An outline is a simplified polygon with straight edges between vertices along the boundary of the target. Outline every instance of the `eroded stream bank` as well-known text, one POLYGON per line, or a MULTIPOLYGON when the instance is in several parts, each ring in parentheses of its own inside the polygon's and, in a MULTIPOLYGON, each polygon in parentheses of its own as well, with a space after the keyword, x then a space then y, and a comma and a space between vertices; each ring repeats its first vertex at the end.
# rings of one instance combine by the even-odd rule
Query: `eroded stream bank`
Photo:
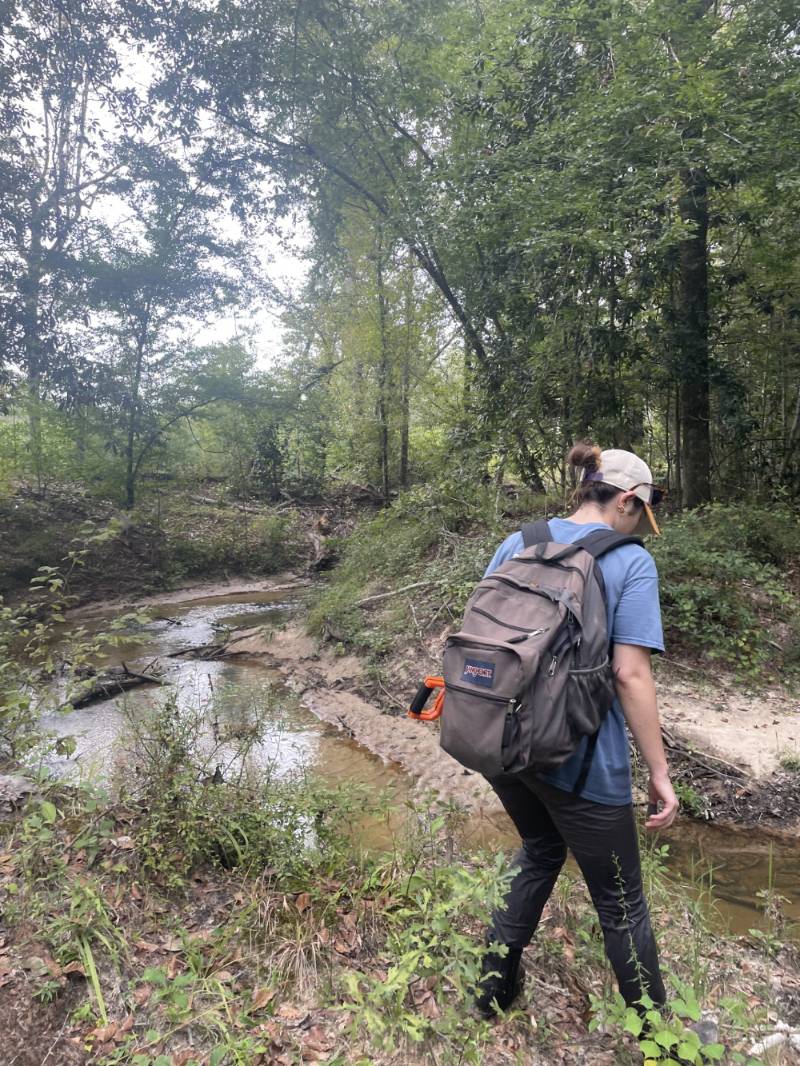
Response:
MULTIPOLYGON (((396 816, 362 821, 356 832, 367 847, 388 846, 406 800, 434 787, 444 798, 454 798, 471 810, 466 838, 477 847, 514 848, 517 834, 487 787, 440 752, 432 727, 378 712, 356 692, 363 666, 351 657, 320 653, 296 622, 302 607, 302 589, 288 581, 268 586, 263 583, 187 591, 147 603, 150 619, 109 655, 107 662, 142 666, 157 660, 164 666, 163 687, 145 686, 66 715, 54 715, 43 724, 64 735, 75 735, 79 745, 69 762, 83 777, 134 772, 126 763, 124 736, 155 701, 173 698, 185 711, 202 707, 209 720, 233 723, 257 714, 263 721, 262 739, 252 753, 264 771, 283 777, 304 768, 334 781, 350 780, 377 790, 391 789, 396 816), (221 657, 194 658, 198 648, 225 648, 221 657)), ((795 842, 749 828, 744 830, 684 820, 658 843, 669 844, 667 863, 672 876, 686 881, 687 892, 703 892, 732 932, 742 933, 764 924, 761 892, 770 887, 788 900, 783 909, 788 920, 800 923, 800 850, 795 842)), ((83 613, 86 624, 101 626, 122 609, 116 605, 83 613)), ((222 751, 220 773, 233 772, 222 751)))

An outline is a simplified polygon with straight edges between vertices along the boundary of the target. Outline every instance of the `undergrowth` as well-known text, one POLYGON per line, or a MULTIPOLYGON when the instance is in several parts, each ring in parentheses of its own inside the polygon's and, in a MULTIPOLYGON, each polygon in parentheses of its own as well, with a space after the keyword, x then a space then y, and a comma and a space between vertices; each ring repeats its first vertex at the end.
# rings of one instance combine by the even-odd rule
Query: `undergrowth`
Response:
MULTIPOLYGON (((455 493, 446 484, 410 490, 377 516, 363 522, 343 546, 343 559, 313 603, 308 624, 312 632, 354 646, 377 659, 393 651, 400 637, 424 637, 431 629, 430 619, 458 622, 467 599, 501 540, 525 521, 553 512, 552 501, 526 496, 510 499, 488 486, 477 487, 471 494, 455 493), (371 599, 412 586, 407 593, 371 599)), ((658 564, 663 621, 670 653, 717 661, 753 681, 779 669, 787 674, 800 666, 800 609, 796 589, 800 564, 800 516, 787 506, 714 505, 664 519, 662 538, 649 538, 646 544, 658 564)))
POLYGON ((644 871, 663 956, 676 995, 663 1013, 651 1012, 649 1033, 643 1035, 615 994, 594 912, 582 885, 563 875, 527 960, 529 983, 526 995, 496 1027, 470 1012, 484 954, 486 921, 507 890, 512 866, 504 855, 472 851, 462 843, 466 814, 430 795, 406 806, 403 826, 394 819, 381 847, 366 850, 359 840, 366 820, 377 826, 398 802, 364 787, 328 784, 301 770, 285 776, 263 755, 269 692, 250 711, 224 716, 224 691, 217 700, 195 706, 188 700, 167 696, 131 722, 124 773, 102 790, 40 780, 40 789, 16 822, 0 824, 0 899, 8 934, 0 946, 0 987, 23 1003, 27 1029, 4 1035, 32 1044, 40 1018, 57 1017, 57 1031, 43 1035, 42 1053, 53 1047, 56 1061, 128 1066, 248 1066, 316 1061, 343 1064, 490 1064, 511 1059, 534 1066, 572 1063, 572 1042, 578 1041, 596 1066, 632 1066, 656 1046, 684 1063, 716 1061, 723 1046, 733 1062, 747 1063, 746 1047, 776 1012, 772 980, 790 961, 779 897, 769 895, 767 932, 751 947, 727 941, 709 929, 701 897, 669 882, 664 866, 665 847, 645 850, 644 871), (719 1036, 702 1040, 685 1025, 707 1004, 717 1008, 719 1036))
POLYGON ((323 784, 307 776, 232 783, 196 782, 197 750, 179 743, 171 764, 141 765, 138 776, 153 775, 138 799, 54 785, 6 835, 0 859, 0 889, 11 941, 0 952, 0 983, 18 978, 49 1011, 64 1003, 63 1032, 91 1063, 124 1066, 192 1066, 319 1061, 334 1063, 492 1063, 512 1059, 533 1066, 574 1061, 563 1037, 580 1043, 592 1062, 609 1066, 634 1066, 637 1046, 654 1062, 751 1062, 744 1051, 776 1010, 770 983, 784 949, 776 933, 752 949, 726 941, 708 927, 703 899, 669 882, 664 866, 666 846, 644 851, 644 871, 673 996, 663 1012, 648 1004, 648 1030, 614 991, 594 913, 582 885, 563 874, 526 961, 529 977, 525 995, 497 1027, 471 1015, 470 1008, 486 947, 482 936, 489 913, 505 893, 512 869, 504 856, 469 852, 459 843, 464 814, 429 797, 407 808, 407 820, 382 850, 363 851, 352 828, 358 818, 379 816, 382 803, 362 790, 323 784), (149 806, 160 787, 173 801, 171 850, 154 861, 153 842, 166 836, 162 814, 149 806), (708 1006, 715 1008, 719 1035, 706 1040, 688 1028, 708 1006), (238 846, 220 850, 233 837, 238 846))
POLYGON ((290 511, 277 514, 261 503, 247 507, 237 501, 221 501, 219 505, 193 497, 190 490, 176 486, 145 496, 133 511, 126 512, 73 486, 50 487, 46 495, 39 496, 21 489, 0 500, 0 594, 22 594, 41 566, 60 567, 87 523, 109 532, 105 540, 90 543, 83 571, 73 575, 73 591, 83 598, 114 595, 127 591, 140 595, 194 578, 276 572, 304 561, 308 550, 299 524, 290 511))

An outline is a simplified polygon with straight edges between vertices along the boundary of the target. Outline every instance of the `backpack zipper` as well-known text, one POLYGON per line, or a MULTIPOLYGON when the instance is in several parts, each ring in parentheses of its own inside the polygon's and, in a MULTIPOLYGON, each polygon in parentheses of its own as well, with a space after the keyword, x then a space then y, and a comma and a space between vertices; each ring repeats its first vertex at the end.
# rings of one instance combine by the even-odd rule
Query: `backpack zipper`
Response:
MULTIPOLYGON (((539 564, 549 566, 568 572, 573 572, 578 573, 585 578, 585 572, 579 567, 566 565, 558 562, 540 558, 525 558, 518 555, 512 557, 513 561, 528 564, 539 564)), ((493 573, 487 576, 490 577, 495 576, 493 573)))
POLYGON ((550 627, 539 628, 532 630, 509 623, 503 621, 480 607, 474 606, 471 610, 482 615, 493 622, 502 626, 525 634, 529 637, 540 635, 548 631, 550 627))
POLYGON ((516 589, 546 598, 551 602, 557 604, 561 603, 562 601, 543 589, 531 587, 508 576, 495 572, 482 580, 487 581, 499 581, 512 586, 516 589))
POLYGON ((511 713, 515 713, 511 708, 517 703, 516 698, 501 697, 489 694, 481 693, 453 683, 445 683, 445 690, 452 690, 464 693, 478 698, 508 705, 511 713))

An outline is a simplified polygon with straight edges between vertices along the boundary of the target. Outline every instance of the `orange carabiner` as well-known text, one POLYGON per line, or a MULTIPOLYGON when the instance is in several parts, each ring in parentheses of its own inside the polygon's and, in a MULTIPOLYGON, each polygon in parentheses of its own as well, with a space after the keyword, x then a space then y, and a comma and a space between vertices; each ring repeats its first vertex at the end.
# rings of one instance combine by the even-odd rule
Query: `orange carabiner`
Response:
POLYGON ((416 720, 432 721, 441 717, 445 697, 444 678, 439 676, 427 676, 419 688, 408 712, 408 716, 416 720), (439 689, 432 707, 427 710, 423 709, 430 695, 435 689, 439 689))

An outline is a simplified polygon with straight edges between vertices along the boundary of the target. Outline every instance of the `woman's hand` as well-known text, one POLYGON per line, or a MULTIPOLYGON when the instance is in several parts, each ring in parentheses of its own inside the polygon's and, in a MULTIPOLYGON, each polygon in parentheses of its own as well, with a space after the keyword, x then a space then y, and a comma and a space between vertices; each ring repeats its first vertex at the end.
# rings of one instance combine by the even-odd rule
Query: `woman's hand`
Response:
POLYGON ((645 827, 652 831, 666 828, 672 824, 678 812, 679 803, 669 778, 667 774, 662 773, 650 776, 648 792, 649 797, 648 816, 645 823, 645 827))

